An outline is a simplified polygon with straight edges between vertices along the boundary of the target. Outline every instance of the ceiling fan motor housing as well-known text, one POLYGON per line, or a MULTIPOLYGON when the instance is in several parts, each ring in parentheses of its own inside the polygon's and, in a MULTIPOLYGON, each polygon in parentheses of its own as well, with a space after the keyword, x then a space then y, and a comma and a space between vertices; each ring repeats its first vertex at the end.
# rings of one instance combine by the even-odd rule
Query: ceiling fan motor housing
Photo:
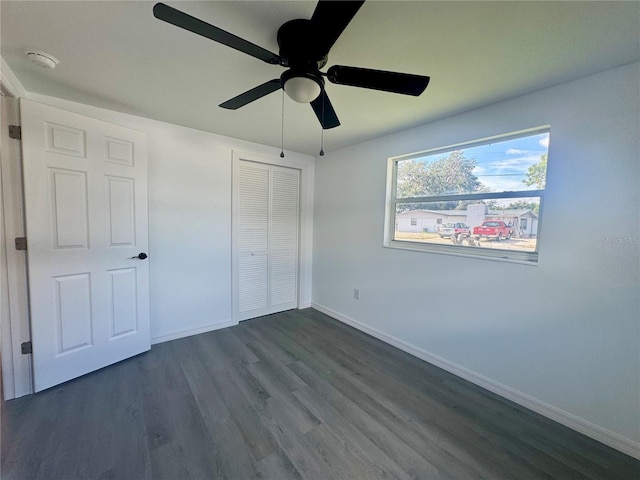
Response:
POLYGON ((319 72, 315 72, 303 69, 291 68, 282 73, 280 78, 281 86, 285 87, 284 86, 286 82, 292 78, 297 77, 302 77, 310 79, 314 81, 319 85, 321 89, 324 89, 324 80, 319 72))
POLYGON ((328 56, 326 52, 322 52, 322 48, 318 40, 320 37, 317 27, 311 20, 305 19, 296 19, 284 23, 279 29, 277 35, 277 40, 279 47, 279 53, 282 65, 288 67, 298 70, 307 70, 316 71, 323 67, 327 62, 328 56))
POLYGON ((303 19, 295 19, 285 23, 278 29, 277 38, 282 65, 290 68, 281 75, 280 81, 282 88, 297 102, 308 103, 316 98, 320 92, 324 90, 324 81, 319 70, 327 63, 327 54, 323 52, 317 40, 319 36, 317 27, 311 20, 303 19), (313 81, 317 86, 316 88, 309 80, 313 81), (289 86, 284 86, 289 82, 289 86))

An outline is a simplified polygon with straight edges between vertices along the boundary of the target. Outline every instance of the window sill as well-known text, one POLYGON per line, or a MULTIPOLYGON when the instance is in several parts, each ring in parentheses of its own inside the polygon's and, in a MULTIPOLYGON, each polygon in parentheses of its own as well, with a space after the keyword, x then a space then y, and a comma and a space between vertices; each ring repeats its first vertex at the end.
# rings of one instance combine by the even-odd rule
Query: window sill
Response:
POLYGON ((383 245, 384 248, 388 248, 426 253, 431 253, 470 258, 518 264, 530 266, 538 266, 538 253, 520 252, 515 252, 497 249, 493 250, 463 246, 445 245, 437 245, 423 244, 415 242, 393 240, 383 245))

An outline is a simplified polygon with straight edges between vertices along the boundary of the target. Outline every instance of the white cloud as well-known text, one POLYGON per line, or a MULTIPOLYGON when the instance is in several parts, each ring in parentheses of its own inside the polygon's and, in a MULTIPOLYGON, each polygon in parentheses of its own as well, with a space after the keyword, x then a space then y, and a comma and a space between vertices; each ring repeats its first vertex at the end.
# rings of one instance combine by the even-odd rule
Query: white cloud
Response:
POLYGON ((549 144, 549 134, 546 134, 544 137, 539 140, 539 144, 544 147, 547 148, 548 148, 549 144))
POLYGON ((523 154, 527 153, 527 151, 518 149, 511 148, 507 150, 506 153, 511 155, 514 154, 523 154))
POLYGON ((508 158, 495 159, 489 162, 485 163, 484 167, 486 168, 485 173, 501 174, 520 173, 526 173, 530 165, 535 164, 539 159, 539 157, 535 155, 529 154, 523 156, 508 158))
POLYGON ((495 191, 517 191, 531 189, 534 187, 527 187, 523 182, 529 167, 539 161, 539 156, 530 151, 524 151, 524 154, 519 154, 518 156, 495 158, 481 163, 476 166, 473 172, 484 185, 495 191))

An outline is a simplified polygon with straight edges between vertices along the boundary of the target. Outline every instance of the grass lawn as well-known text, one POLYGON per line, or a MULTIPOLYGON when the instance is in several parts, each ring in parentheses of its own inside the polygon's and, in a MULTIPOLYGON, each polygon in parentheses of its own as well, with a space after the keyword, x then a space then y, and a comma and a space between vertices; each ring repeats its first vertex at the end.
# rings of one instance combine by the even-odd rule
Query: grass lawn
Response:
MULTIPOLYGON (((494 240, 482 240, 480 243, 480 248, 489 248, 511 250, 534 252, 536 247, 536 238, 514 238, 507 240, 502 240, 498 242, 494 240)), ((400 232, 396 231, 394 240, 401 240, 439 244, 444 244, 453 245, 451 238, 441 238, 437 233, 429 232, 400 232)))

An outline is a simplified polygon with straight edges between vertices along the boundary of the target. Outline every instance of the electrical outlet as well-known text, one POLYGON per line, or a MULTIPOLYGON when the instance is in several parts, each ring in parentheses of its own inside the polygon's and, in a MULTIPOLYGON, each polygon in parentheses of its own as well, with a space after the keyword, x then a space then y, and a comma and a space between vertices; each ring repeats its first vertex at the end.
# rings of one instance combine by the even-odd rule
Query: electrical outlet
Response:
POLYGON ((359 300, 360 296, 360 290, 358 288, 354 288, 354 289, 353 293, 354 299, 359 300))

